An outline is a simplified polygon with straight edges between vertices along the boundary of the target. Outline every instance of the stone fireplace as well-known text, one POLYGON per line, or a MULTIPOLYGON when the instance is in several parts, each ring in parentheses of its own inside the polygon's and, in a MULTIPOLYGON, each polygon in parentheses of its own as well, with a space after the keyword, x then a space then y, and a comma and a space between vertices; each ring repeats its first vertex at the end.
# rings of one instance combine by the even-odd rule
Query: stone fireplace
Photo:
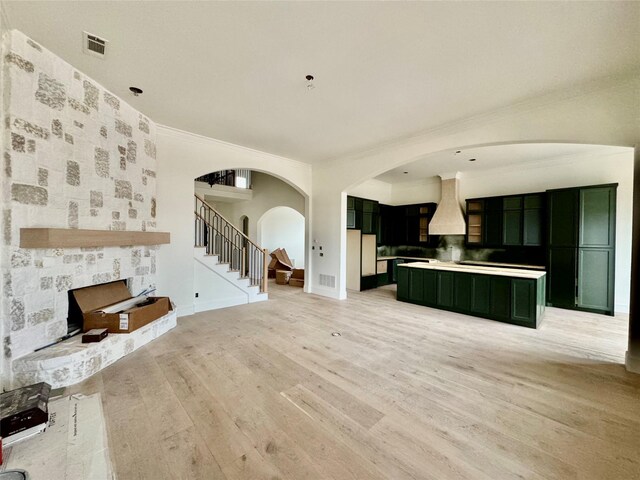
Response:
POLYGON ((6 33, 2 40, 3 121, 2 126, 3 155, 1 170, 2 250, 0 258, 2 301, 2 324, 0 328, 3 346, 0 371, 3 388, 12 384, 12 363, 38 348, 51 343, 67 333, 68 290, 125 278, 133 295, 155 284, 157 246, 135 246, 68 248, 20 248, 20 229, 37 227, 129 231, 154 231, 156 227, 155 124, 131 106, 22 33, 14 30, 6 33))

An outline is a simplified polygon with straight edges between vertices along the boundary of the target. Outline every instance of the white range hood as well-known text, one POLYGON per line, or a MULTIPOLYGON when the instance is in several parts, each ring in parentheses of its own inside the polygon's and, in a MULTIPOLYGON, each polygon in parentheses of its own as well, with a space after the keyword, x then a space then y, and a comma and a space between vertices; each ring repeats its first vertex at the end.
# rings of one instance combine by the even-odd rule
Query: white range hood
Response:
POLYGON ((462 235, 466 234, 466 227, 465 218, 460 204, 458 199, 459 181, 459 173, 447 175, 440 175, 441 181, 441 198, 434 215, 429 224, 429 235, 462 235))

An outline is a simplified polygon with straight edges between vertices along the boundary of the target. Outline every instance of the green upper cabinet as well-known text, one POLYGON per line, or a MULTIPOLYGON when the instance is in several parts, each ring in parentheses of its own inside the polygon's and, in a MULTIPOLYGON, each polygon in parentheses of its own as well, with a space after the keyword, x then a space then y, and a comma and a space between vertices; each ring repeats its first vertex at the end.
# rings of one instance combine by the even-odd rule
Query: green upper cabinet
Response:
POLYGON ((549 241, 549 246, 560 247, 575 247, 577 244, 577 202, 579 193, 578 189, 563 189, 548 192, 548 217, 549 223, 548 227, 549 241))
POLYGON ((502 245, 503 233, 503 214, 501 210, 487 210, 484 215, 484 239, 483 246, 499 247, 502 245))
POLYGON ((528 246, 540 247, 544 244, 543 227, 545 219, 545 193, 535 193, 534 194, 516 195, 467 200, 467 244, 494 248, 528 246))
POLYGON ((607 185, 606 187, 586 188, 580 190, 579 203, 579 247, 590 247, 613 248, 615 240, 615 220, 616 190, 607 185))
POLYGON ((522 223, 522 210, 518 209, 519 210, 504 210, 503 215, 504 222, 503 229, 503 240, 502 244, 506 246, 517 246, 522 245, 523 230, 522 223))
POLYGON ((347 198, 346 221, 346 225, 348 229, 355 229, 362 230, 362 234, 378 234, 379 212, 379 204, 377 201, 348 196, 347 198))
POLYGON ((516 196, 509 196, 503 198, 502 207, 503 210, 518 210, 522 209, 523 203, 523 197, 520 195, 516 196))
POLYGON ((541 246, 543 243, 543 210, 539 207, 534 209, 525 209, 523 216, 523 246, 541 246))
POLYGON ((544 227, 543 227, 545 215, 545 194, 531 194, 524 196, 523 225, 523 246, 542 246, 544 242, 544 227))

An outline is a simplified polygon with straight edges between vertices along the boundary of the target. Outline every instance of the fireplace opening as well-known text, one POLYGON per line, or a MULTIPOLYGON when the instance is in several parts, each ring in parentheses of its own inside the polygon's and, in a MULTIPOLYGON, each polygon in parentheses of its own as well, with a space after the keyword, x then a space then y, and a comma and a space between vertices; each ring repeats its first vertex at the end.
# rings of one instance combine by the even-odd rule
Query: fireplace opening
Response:
MULTIPOLYGON (((77 301, 76 296, 74 293, 80 290, 113 284, 124 283, 127 288, 129 287, 127 278, 115 281, 97 284, 79 288, 68 290, 68 305, 69 305, 67 321, 67 335, 71 336, 82 331, 83 327, 83 312, 77 301)), ((103 301, 104 303, 95 307, 98 308, 115 302, 106 296, 103 301)), ((109 289, 105 289, 105 291, 109 291, 109 289)))

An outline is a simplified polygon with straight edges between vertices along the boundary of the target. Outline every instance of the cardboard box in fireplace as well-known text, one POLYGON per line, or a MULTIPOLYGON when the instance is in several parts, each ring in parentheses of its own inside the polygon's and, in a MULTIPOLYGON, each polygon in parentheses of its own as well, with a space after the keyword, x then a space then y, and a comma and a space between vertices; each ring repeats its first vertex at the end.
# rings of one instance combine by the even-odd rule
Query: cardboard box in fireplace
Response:
POLYGON ((129 308, 117 313, 106 313, 101 311, 105 308, 123 301, 133 298, 127 288, 124 279, 118 281, 77 289, 71 292, 83 316, 83 331, 86 332, 92 329, 106 328, 109 333, 130 333, 167 314, 172 308, 169 297, 148 297, 148 301, 142 305, 129 308))

